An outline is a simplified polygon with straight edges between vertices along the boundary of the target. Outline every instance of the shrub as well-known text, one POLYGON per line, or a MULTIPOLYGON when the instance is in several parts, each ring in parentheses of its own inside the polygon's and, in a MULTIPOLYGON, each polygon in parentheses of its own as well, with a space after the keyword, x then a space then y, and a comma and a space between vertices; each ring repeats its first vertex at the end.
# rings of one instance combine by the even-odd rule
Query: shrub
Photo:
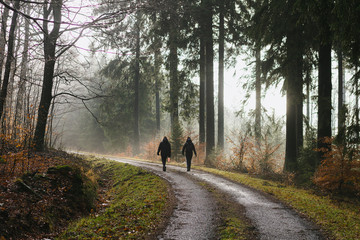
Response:
POLYGON ((243 172, 247 172, 247 168, 249 168, 245 165, 249 165, 245 162, 245 156, 247 153, 250 147, 249 136, 249 132, 247 131, 245 132, 233 133, 234 136, 235 134, 235 139, 229 138, 228 139, 229 142, 232 146, 231 151, 232 149, 232 156, 230 156, 230 168, 243 172))
POLYGON ((156 160, 160 158, 156 154, 158 149, 159 143, 159 141, 157 137, 153 137, 151 141, 145 144, 144 143, 143 150, 144 150, 142 155, 140 156, 146 159, 152 160, 156 160))
POLYGON ((261 143, 259 143, 252 137, 245 134, 239 133, 237 137, 237 141, 229 140, 232 145, 233 156, 231 158, 231 163, 234 170, 238 170, 242 172, 248 172, 252 174, 266 175, 270 175, 281 171, 283 167, 278 164, 278 160, 283 158, 283 155, 280 150, 281 144, 271 143, 268 139, 266 135, 261 143))
POLYGON ((328 138, 323 140, 326 143, 331 145, 330 149, 323 148, 317 151, 323 152, 324 158, 316 172, 313 180, 315 184, 325 190, 329 191, 333 193, 346 194, 344 193, 360 195, 360 151, 359 146, 354 145, 340 144, 335 144, 333 139, 328 138))

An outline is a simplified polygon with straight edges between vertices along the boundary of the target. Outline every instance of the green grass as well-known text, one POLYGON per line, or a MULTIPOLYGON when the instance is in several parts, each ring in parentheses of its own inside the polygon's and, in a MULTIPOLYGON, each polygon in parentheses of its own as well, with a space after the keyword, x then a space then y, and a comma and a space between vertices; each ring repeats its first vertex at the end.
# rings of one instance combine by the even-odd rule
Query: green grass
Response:
POLYGON ((305 215, 320 226, 331 238, 342 240, 360 239, 360 206, 359 202, 340 201, 336 201, 327 196, 320 196, 315 194, 311 191, 297 188, 292 186, 288 186, 277 182, 252 177, 246 174, 233 173, 204 167, 195 167, 195 168, 216 174, 259 190, 271 194, 276 198, 289 205, 299 212, 305 215))
POLYGON ((94 169, 100 170, 111 178, 113 182, 111 190, 109 191, 111 202, 110 206, 101 214, 97 216, 91 216, 82 219, 72 224, 58 239, 143 239, 154 233, 158 229, 159 223, 164 221, 164 213, 167 209, 167 200, 169 196, 166 182, 153 174, 146 171, 129 165, 107 160, 101 160, 93 158, 91 160, 94 169))
MULTIPOLYGON (((75 224, 63 235, 63 239, 136 239, 143 238, 157 227, 157 219, 161 219, 161 212, 166 209, 167 187, 165 182, 142 170, 131 166, 113 162, 94 163, 103 165, 107 173, 112 175, 114 180, 114 186, 111 193, 114 199, 111 205, 104 214, 97 217, 90 217, 82 220, 75 224)), ((216 169, 194 166, 194 168, 213 173, 270 194, 309 218, 323 229, 331 239, 347 240, 360 239, 360 201, 336 201, 330 197, 318 195, 309 190, 300 189, 293 186, 289 186, 278 182, 261 179, 244 174, 222 171, 216 169)), ((240 239, 250 226, 240 216, 231 216, 232 208, 226 208, 223 217, 223 224, 219 230, 220 239, 240 239)))
POLYGON ((247 239, 246 237, 247 233, 246 233, 248 228, 247 223, 240 219, 236 217, 232 218, 226 218, 225 221, 224 226, 221 230, 220 233, 221 239, 225 240, 229 239, 236 239, 243 240, 247 239))

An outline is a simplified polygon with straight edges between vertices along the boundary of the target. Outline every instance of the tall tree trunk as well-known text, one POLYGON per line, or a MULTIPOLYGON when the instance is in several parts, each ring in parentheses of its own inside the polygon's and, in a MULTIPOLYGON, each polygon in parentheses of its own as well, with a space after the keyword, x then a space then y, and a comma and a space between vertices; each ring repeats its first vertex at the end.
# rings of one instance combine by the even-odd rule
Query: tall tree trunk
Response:
MULTIPOLYGON (((9 33, 8 46, 7 56, 5 66, 5 70, 4 77, 0 94, 0 119, 3 115, 8 89, 9 80, 11 71, 11 66, 14 59, 13 53, 14 49, 15 35, 15 31, 17 24, 17 22, 18 12, 14 10, 13 14, 9 33)), ((20 1, 18 0, 14 2, 14 8, 17 10, 20 8, 20 1)))
POLYGON ((329 144, 323 142, 324 138, 331 137, 331 110, 332 106, 331 97, 332 84, 331 79, 331 44, 328 38, 325 42, 320 43, 319 56, 319 66, 318 89, 318 149, 325 148, 330 148, 329 144))
POLYGON ((358 67, 358 61, 356 61, 355 66, 355 87, 355 107, 355 122, 356 130, 355 134, 356 138, 356 141, 359 141, 360 122, 359 109, 359 89, 358 82, 359 78, 358 67))
POLYGON ((139 117, 139 102, 140 80, 140 28, 141 30, 140 21, 141 16, 140 14, 140 10, 138 9, 136 14, 137 19, 136 24, 136 36, 135 57, 135 63, 134 90, 134 113, 133 111, 134 117, 134 136, 133 155, 135 155, 139 154, 140 150, 140 138, 139 117))
POLYGON ((261 141, 261 93, 261 56, 260 47, 257 47, 255 52, 256 58, 256 80, 255 85, 256 95, 256 99, 255 118, 255 138, 258 145, 260 145, 261 141))
POLYGON ((206 117, 205 107, 206 105, 206 65, 205 44, 205 40, 204 36, 201 36, 200 39, 200 90, 200 94, 199 115, 199 139, 200 143, 204 143, 206 139, 206 121, 205 123, 206 117))
MULTIPOLYGON (((48 146, 48 147, 53 148, 55 147, 56 137, 55 135, 54 137, 54 133, 55 107, 55 101, 53 101, 52 100, 51 105, 49 110, 50 112, 48 120, 48 128, 47 133, 45 138, 45 142, 47 142, 48 146)), ((59 89, 60 83, 60 81, 56 81, 54 87, 53 86, 54 92, 55 93, 57 93, 59 89)))
POLYGON ((214 83, 213 62, 213 58, 214 54, 213 49, 213 36, 212 21, 213 15, 212 10, 213 4, 212 6, 211 0, 205 0, 205 8, 202 10, 205 11, 205 37, 206 59, 206 156, 205 165, 211 165, 210 156, 215 146, 215 135, 214 112, 214 83))
MULTIPOLYGON (((155 101, 156 129, 156 134, 160 134, 160 126, 161 128, 160 121, 161 118, 160 113, 160 83, 160 55, 160 48, 161 44, 160 43, 160 39, 159 39, 156 34, 155 37, 153 41, 154 47, 154 67, 155 87, 155 101)), ((155 11, 152 16, 153 25, 154 24, 156 24, 157 20, 157 14, 155 11)))
POLYGON ((345 117, 344 98, 344 93, 345 95, 344 88, 344 78, 343 61, 342 50, 339 50, 338 53, 338 136, 337 136, 340 142, 343 143, 345 139, 345 117))
POLYGON ((291 23, 294 27, 288 32, 286 45, 287 51, 287 64, 286 87, 287 106, 286 119, 286 146, 284 170, 286 171, 293 172, 297 171, 298 167, 297 160, 301 147, 302 149, 303 135, 303 115, 302 111, 303 103, 303 96, 302 92, 303 82, 302 76, 303 64, 303 51, 301 30, 296 25, 296 15, 292 15, 290 18, 291 23))
POLYGON ((221 2, 220 5, 219 27, 219 57, 218 86, 218 144, 219 148, 223 149, 224 147, 224 43, 225 39, 224 26, 224 2, 221 2))
POLYGON ((304 99, 303 90, 303 74, 302 76, 303 64, 302 56, 301 54, 301 58, 299 54, 297 61, 297 64, 298 68, 297 77, 296 94, 297 98, 296 107, 296 123, 297 127, 296 131, 297 141, 297 157, 299 157, 302 149, 303 147, 303 141, 304 137, 303 128, 304 128, 303 123, 304 121, 303 116, 304 118, 303 111, 303 97, 304 99))
POLYGON ((160 131, 161 122, 160 121, 161 118, 160 113, 160 85, 159 80, 160 82, 159 76, 160 78, 160 73, 159 54, 160 56, 159 50, 155 50, 155 77, 155 86, 156 104, 156 130, 158 134, 160 131))
MULTIPOLYGON (((22 59, 20 65, 20 76, 18 86, 18 91, 16 99, 16 103, 14 120, 14 124, 15 128, 14 133, 15 136, 19 136, 22 132, 20 127, 24 118, 25 110, 24 112, 25 92, 25 86, 28 67, 28 61, 29 39, 29 28, 30 26, 29 21, 25 21, 25 29, 24 42, 22 55, 22 59)), ((27 7, 26 12, 29 16, 30 11, 30 7, 27 7)))
POLYGON ((43 151, 45 142, 44 143, 47 121, 50 106, 52 99, 52 95, 53 81, 56 59, 55 53, 56 47, 56 42, 59 36, 59 32, 61 23, 61 18, 62 0, 53 0, 50 5, 48 10, 47 5, 44 5, 44 17, 45 21, 43 21, 44 43, 44 53, 45 61, 44 70, 42 91, 39 105, 38 110, 38 114, 34 137, 33 141, 34 149, 37 151, 43 151), (49 34, 48 29, 48 23, 49 15, 52 11, 53 15, 54 21, 52 30, 49 34))
MULTIPOLYGON (((15 78, 17 70, 17 58, 14 58, 13 62, 11 64, 11 71, 8 85, 6 101, 5 106, 3 112, 3 117, 2 121, 4 122, 4 129, 2 129, 3 133, 7 135, 8 136, 13 136, 14 130, 15 132, 14 127, 12 124, 13 109, 14 107, 13 103, 14 89, 15 78)), ((16 54, 19 50, 19 48, 14 51, 16 54)), ((20 44, 17 44, 18 48, 20 44)), ((19 31, 18 34, 20 34, 19 31)))
POLYGON ((170 100, 171 110, 170 108, 171 114, 171 129, 173 129, 174 125, 178 120, 179 114, 179 93, 178 70, 178 48, 177 39, 178 23, 177 25, 178 20, 175 12, 170 12, 170 20, 171 28, 169 34, 169 46, 170 54, 169 52, 170 78, 170 100))
MULTIPOLYGON (((0 41, 0 89, 2 85, 2 79, 3 66, 5 58, 5 53, 6 39, 7 27, 7 23, 9 15, 9 8, 5 7, 2 14, 1 21, 0 41)), ((5 2, 7 2, 6 0, 5 2)))
MULTIPOLYGON (((331 110, 332 106, 331 95, 332 86, 331 75, 331 49, 332 45, 331 34, 331 30, 329 24, 331 9, 332 9, 331 2, 327 0, 320 0, 319 3, 319 9, 321 9, 319 21, 319 27, 320 32, 319 37, 319 46, 318 81, 318 117, 317 146, 320 150, 325 148, 330 149, 330 144, 324 142, 324 139, 331 137, 331 110)), ((319 152, 319 160, 323 159, 323 153, 319 152)), ((319 161, 315 163, 316 167, 319 163, 319 161)))
POLYGON ((308 124, 309 125, 311 125, 310 106, 310 103, 311 99, 310 95, 311 95, 310 87, 311 81, 310 72, 308 69, 306 75, 306 81, 305 79, 306 85, 306 113, 308 124))

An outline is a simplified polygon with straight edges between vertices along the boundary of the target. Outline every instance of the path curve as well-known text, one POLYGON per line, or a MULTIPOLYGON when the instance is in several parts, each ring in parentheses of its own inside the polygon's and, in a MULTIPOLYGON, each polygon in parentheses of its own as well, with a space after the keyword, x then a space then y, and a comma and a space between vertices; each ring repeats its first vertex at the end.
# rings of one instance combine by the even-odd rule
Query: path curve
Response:
POLYGON ((171 240, 169 239, 180 240, 204 240, 217 239, 216 235, 216 207, 210 194, 207 190, 190 179, 184 171, 184 168, 179 171, 168 165, 166 173, 162 171, 162 165, 142 162, 112 157, 107 157, 107 158, 139 167, 144 168, 167 180, 172 186, 175 196, 177 199, 177 205, 174 210, 173 214, 169 220, 169 223, 164 232, 158 236, 158 239, 171 240))
POLYGON ((247 216, 252 222, 257 230, 259 239, 264 240, 312 240, 325 239, 317 227, 306 219, 300 216, 293 210, 280 203, 276 202, 257 191, 212 174, 194 170, 187 172, 185 168, 174 166, 167 166, 168 172, 162 172, 162 164, 151 163, 113 157, 108 157, 111 159, 144 168, 149 170, 169 181, 175 189, 175 197, 178 199, 179 205, 170 220, 170 224, 164 232, 163 239, 214 239, 214 229, 215 223, 213 214, 215 207, 208 192, 190 180, 189 175, 199 180, 204 181, 224 192, 226 198, 230 197, 238 203, 245 207, 247 216), (192 207, 192 203, 202 203, 192 207), (205 208, 210 206, 210 210, 205 208))

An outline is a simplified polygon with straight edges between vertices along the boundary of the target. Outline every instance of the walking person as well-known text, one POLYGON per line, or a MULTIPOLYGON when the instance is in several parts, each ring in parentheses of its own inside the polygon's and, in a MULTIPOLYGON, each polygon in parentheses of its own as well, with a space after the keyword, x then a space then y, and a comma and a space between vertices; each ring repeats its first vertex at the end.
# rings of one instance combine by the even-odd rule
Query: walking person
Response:
POLYGON ((186 153, 187 171, 190 171, 191 166, 191 162, 193 154, 193 151, 196 157, 197 155, 194 144, 193 143, 190 137, 188 137, 187 140, 184 145, 182 150, 182 154, 183 156, 185 151, 186 153))
POLYGON ((157 153, 158 156, 161 151, 161 157, 163 165, 163 171, 166 171, 166 161, 169 156, 170 159, 171 155, 171 147, 170 143, 167 138, 166 136, 165 136, 162 141, 163 142, 160 142, 157 153))

